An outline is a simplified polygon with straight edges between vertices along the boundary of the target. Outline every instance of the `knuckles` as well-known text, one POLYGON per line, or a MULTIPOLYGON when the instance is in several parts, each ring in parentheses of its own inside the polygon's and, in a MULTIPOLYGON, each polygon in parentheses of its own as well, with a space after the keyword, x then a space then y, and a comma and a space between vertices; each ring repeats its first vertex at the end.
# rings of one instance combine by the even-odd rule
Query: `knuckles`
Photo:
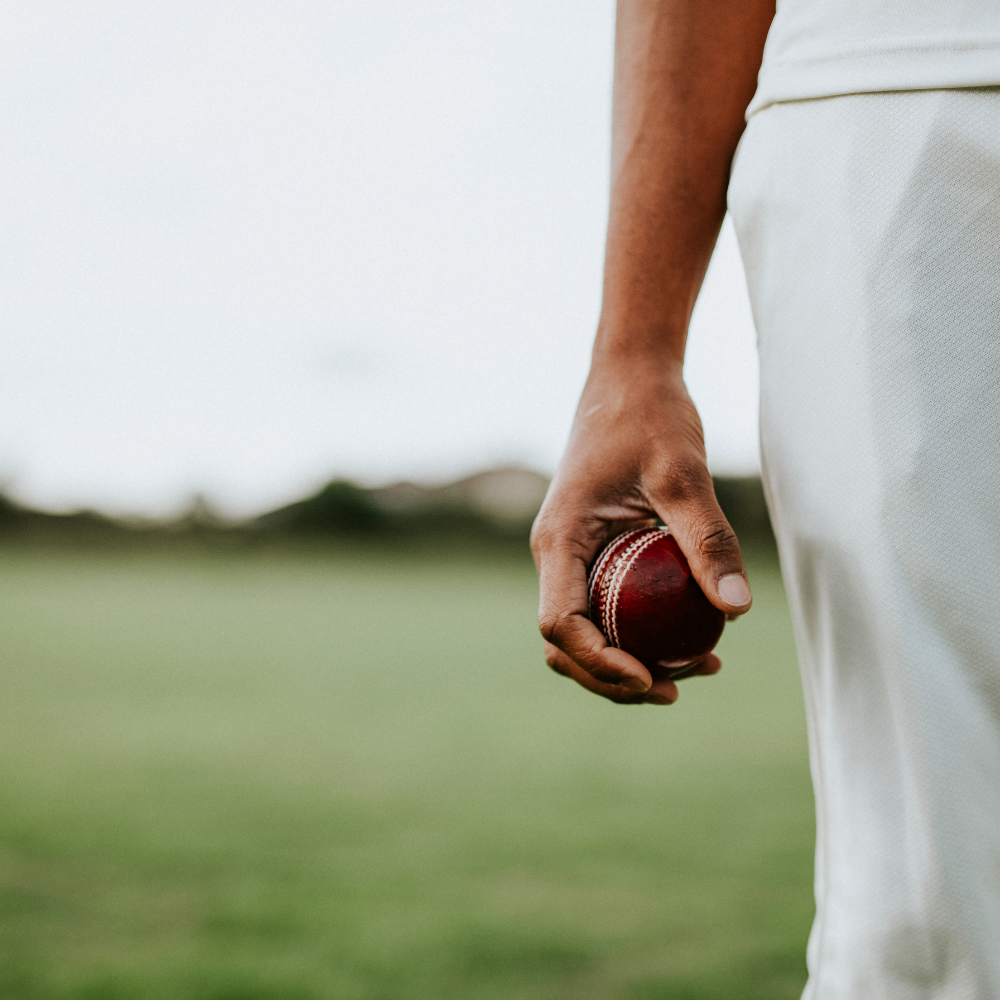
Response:
POLYGON ((615 704, 624 706, 643 704, 646 695, 617 686, 613 681, 604 680, 594 674, 588 675, 592 682, 574 675, 569 657, 554 646, 547 646, 544 656, 547 667, 558 675, 574 680, 583 688, 615 704))
POLYGON ((644 694, 632 691, 617 685, 618 675, 610 672, 594 671, 585 671, 586 675, 583 679, 573 674, 571 658, 556 647, 550 644, 545 648, 544 659, 549 669, 561 676, 574 680, 584 688, 616 704, 625 705, 641 704, 644 700, 644 694))
POLYGON ((539 618, 539 630, 543 638, 546 642, 556 646, 561 646, 560 638, 565 629, 563 625, 566 616, 542 614, 539 618))
POLYGON ((713 494, 711 478, 703 459, 697 456, 672 456, 658 464, 651 474, 652 493, 668 506, 688 504, 693 501, 701 503, 713 494))
POLYGON ((700 523, 694 532, 693 545, 696 551, 703 557, 714 557, 738 553, 739 549, 737 537, 730 525, 723 518, 717 517, 700 523))
POLYGON ((702 459, 692 456, 673 458, 656 470, 654 495, 668 508, 679 514, 676 527, 687 528, 683 533, 694 554, 703 558, 739 555, 738 539, 716 502, 711 478, 702 459))
POLYGON ((582 516, 559 518, 554 516, 546 517, 544 510, 536 520, 532 528, 529 540, 530 548, 537 562, 541 563, 544 557, 549 554, 576 559, 587 560, 592 554, 597 541, 604 529, 605 522, 582 516), (600 525, 600 532, 595 531, 595 524, 600 525))

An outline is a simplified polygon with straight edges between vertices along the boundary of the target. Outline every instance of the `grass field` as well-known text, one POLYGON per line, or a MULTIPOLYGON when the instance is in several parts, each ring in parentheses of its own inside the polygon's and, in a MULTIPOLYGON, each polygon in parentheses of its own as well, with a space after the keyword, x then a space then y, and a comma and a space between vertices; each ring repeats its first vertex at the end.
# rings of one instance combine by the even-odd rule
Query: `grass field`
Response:
POLYGON ((805 979, 803 953, 811 917, 812 815, 802 707, 786 607, 776 569, 765 558, 752 567, 756 609, 722 638, 723 673, 685 683, 676 707, 619 708, 588 695, 544 669, 535 627, 535 579, 530 564, 457 558, 436 562, 348 554, 320 557, 3 554, 0 571, 0 999, 13 1000, 779 1000, 796 997, 805 979))

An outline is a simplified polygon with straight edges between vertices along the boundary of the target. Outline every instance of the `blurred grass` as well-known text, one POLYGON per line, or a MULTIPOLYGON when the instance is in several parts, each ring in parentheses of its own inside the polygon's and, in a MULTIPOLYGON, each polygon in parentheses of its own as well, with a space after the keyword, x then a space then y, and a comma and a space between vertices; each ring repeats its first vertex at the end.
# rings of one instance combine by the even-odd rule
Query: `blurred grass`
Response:
POLYGON ((686 683, 674 708, 618 708, 587 695, 543 668, 535 626, 535 577, 527 561, 388 559, 347 552, 326 557, 6 553, 0 565, 0 996, 6 1000, 542 1000, 780 1000, 797 997, 805 978, 803 954, 811 914, 812 814, 802 709, 787 611, 775 565, 762 555, 752 568, 756 608, 722 638, 723 674, 686 683))

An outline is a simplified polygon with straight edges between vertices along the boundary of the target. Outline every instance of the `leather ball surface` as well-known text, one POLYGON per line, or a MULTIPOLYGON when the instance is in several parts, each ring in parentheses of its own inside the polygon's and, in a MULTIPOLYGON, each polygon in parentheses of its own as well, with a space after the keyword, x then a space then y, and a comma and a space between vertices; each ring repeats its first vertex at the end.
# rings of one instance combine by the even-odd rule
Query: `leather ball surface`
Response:
POLYGON ((725 614, 710 603, 692 576, 689 566, 676 541, 665 527, 647 527, 632 530, 616 537, 598 554, 590 571, 588 583, 590 617, 611 644, 633 655, 649 669, 661 668, 673 671, 675 676, 683 674, 683 666, 711 651, 719 640, 725 623, 725 614))

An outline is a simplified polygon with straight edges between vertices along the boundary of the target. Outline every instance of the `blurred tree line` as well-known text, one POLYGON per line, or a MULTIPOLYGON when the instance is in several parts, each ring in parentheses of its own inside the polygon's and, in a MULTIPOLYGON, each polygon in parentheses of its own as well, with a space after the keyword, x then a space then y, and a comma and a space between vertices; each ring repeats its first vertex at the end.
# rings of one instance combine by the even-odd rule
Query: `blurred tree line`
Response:
MULTIPOLYGON (((196 498, 188 510, 173 519, 112 518, 91 510, 60 514, 33 509, 0 493, 0 540, 10 543, 84 546, 114 544, 191 544, 228 548, 334 543, 374 546, 440 544, 508 551, 525 551, 531 523, 544 497, 549 480, 538 473, 517 467, 505 467, 482 472, 443 486, 427 486, 404 482, 371 489, 343 479, 333 480, 312 495, 252 519, 230 520, 216 512, 203 498, 196 498)), ((714 481, 718 501, 745 546, 773 548, 774 540, 759 477, 717 477, 714 481)))

